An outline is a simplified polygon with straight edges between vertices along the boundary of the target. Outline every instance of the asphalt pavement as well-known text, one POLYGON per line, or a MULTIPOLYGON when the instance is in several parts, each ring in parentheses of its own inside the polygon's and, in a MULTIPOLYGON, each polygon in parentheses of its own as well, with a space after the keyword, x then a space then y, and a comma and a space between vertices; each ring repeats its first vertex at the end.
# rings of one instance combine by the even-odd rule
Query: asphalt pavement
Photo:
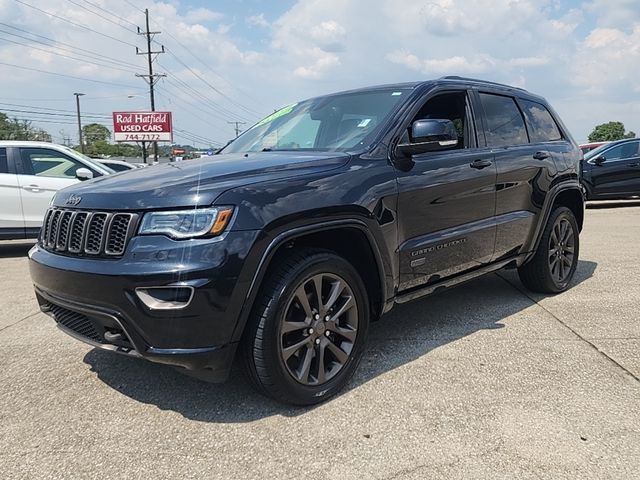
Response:
POLYGON ((296 408, 280 405, 253 392, 237 367, 226 385, 207 384, 181 375, 170 368, 93 349, 60 332, 49 317, 39 313, 29 280, 26 255, 30 243, 0 241, 0 479, 170 478, 413 479, 640 479, 640 201, 595 203, 587 211, 576 278, 571 290, 553 297, 527 293, 512 270, 490 275, 437 295, 400 306, 371 327, 368 348, 357 374, 342 395, 314 408, 296 408))

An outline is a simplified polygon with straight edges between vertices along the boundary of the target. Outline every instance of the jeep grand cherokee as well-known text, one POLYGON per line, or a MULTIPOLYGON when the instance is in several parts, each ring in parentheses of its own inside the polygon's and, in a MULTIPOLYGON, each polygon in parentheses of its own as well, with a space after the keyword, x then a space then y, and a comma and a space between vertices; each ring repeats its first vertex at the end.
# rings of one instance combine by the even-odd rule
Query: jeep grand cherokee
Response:
POLYGON ((557 293, 567 289, 576 270, 584 208, 577 167, 582 154, 564 125, 543 98, 514 87, 458 77, 447 77, 431 81, 375 87, 334 94, 292 104, 263 119, 213 157, 87 181, 58 193, 47 213, 38 244, 30 251, 30 269, 41 310, 52 316, 63 331, 96 347, 167 364, 210 381, 224 381, 236 354, 241 357, 255 386, 278 400, 299 404, 315 404, 337 393, 351 377, 363 353, 369 323, 398 304, 502 268, 517 268, 524 285, 538 292, 557 293))

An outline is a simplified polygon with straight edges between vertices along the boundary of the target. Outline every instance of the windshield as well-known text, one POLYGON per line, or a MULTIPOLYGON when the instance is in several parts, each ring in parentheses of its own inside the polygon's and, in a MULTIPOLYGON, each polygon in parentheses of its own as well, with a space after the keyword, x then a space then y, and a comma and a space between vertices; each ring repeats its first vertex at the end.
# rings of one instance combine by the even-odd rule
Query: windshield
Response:
POLYGON ((85 155, 84 154, 73 149, 65 146, 59 146, 73 156, 79 157, 86 163, 90 165, 100 172, 110 174, 115 173, 115 171, 107 166, 85 155))
POLYGON ((344 151, 358 149, 366 146, 372 140, 403 97, 407 95, 407 90, 389 88, 320 97, 284 107, 260 121, 223 149, 220 153, 230 153, 285 150, 305 150, 344 151))
POLYGON ((599 155, 611 145, 610 143, 606 143, 584 154, 584 160, 589 160, 589 159, 599 155))

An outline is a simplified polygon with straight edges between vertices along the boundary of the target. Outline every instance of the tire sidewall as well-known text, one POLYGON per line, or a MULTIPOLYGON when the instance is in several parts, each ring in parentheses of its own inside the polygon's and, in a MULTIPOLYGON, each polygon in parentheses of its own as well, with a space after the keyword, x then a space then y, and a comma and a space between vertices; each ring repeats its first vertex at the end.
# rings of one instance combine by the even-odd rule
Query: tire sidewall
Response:
POLYGON ((304 263, 299 264, 292 273, 281 281, 273 302, 265 320, 263 336, 263 344, 266 360, 273 367, 271 372, 281 389, 285 390, 287 398, 294 403, 303 404, 312 404, 334 395, 348 382, 358 365, 365 348, 369 319, 369 303, 365 287, 356 270, 345 260, 333 254, 323 253, 312 256, 304 263), (358 311, 358 333, 351 353, 345 365, 331 380, 321 385, 303 385, 291 376, 280 354, 280 333, 286 310, 296 290, 302 282, 320 273, 336 274, 347 282, 354 295, 358 311))

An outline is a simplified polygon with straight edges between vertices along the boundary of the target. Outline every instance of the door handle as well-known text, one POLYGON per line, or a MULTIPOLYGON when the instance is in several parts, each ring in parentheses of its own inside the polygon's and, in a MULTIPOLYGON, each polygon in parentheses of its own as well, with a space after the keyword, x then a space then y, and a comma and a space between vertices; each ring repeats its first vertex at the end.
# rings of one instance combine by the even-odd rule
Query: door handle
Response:
POLYGON ((640 167, 640 162, 635 162, 637 163, 632 163, 628 165, 631 167, 640 167))
POLYGON ((492 165, 492 162, 489 160, 483 159, 479 159, 470 163, 470 167, 473 168, 478 169, 482 169, 488 167, 492 165))
POLYGON ((33 184, 29 185, 23 186, 23 189, 36 193, 37 193, 43 190, 38 186, 40 185, 33 184))
POLYGON ((547 152, 541 151, 539 151, 533 154, 533 158, 537 160, 544 160, 550 157, 550 154, 547 152))

